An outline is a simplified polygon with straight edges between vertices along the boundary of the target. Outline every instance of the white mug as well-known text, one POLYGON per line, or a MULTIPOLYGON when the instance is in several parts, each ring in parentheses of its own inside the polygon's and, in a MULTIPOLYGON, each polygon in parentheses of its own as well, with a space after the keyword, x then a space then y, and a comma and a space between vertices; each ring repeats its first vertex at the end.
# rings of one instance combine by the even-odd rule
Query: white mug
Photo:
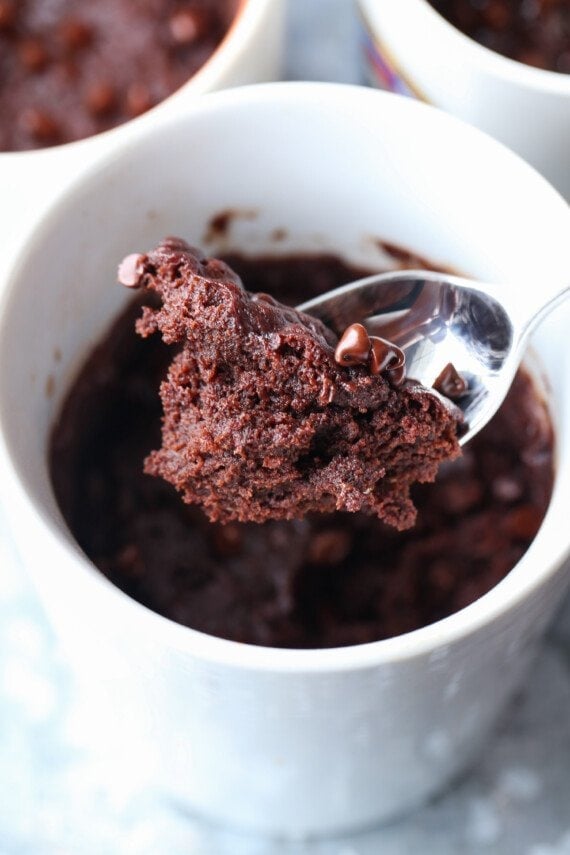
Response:
POLYGON ((394 91, 415 95, 462 118, 494 136, 525 158, 548 178, 570 200, 570 75, 536 68, 508 58, 479 44, 449 23, 425 0, 358 0, 364 28, 364 48, 370 81, 394 91))
POLYGON ((69 532, 54 499, 45 453, 50 429, 76 371, 130 295, 115 284, 117 261, 127 253, 151 248, 163 235, 177 234, 199 244, 212 214, 228 208, 249 212, 223 240, 248 252, 332 251, 362 265, 379 263, 378 237, 522 293, 559 288, 567 275, 567 236, 570 231, 570 209, 544 179, 500 144, 448 115, 408 99, 356 87, 322 84, 276 84, 235 90, 200 99, 182 116, 124 144, 76 182, 50 209, 11 268, 0 309, 0 495, 20 551, 73 666, 91 716, 90 731, 108 775, 146 777, 181 804, 228 823, 272 834, 297 835, 346 831, 403 813, 440 789, 481 750, 500 711, 523 678, 543 632, 569 582, 562 566, 570 541, 566 516, 570 500, 570 392, 564 371, 565 320, 554 316, 536 336, 535 345, 547 374, 557 437, 557 470, 553 497, 542 527, 524 557, 499 585, 468 607, 432 625, 389 640, 338 649, 292 650, 258 647, 216 638, 176 624, 139 604, 112 585, 85 557, 69 532), (272 244, 274 229, 286 229, 286 240, 272 244))

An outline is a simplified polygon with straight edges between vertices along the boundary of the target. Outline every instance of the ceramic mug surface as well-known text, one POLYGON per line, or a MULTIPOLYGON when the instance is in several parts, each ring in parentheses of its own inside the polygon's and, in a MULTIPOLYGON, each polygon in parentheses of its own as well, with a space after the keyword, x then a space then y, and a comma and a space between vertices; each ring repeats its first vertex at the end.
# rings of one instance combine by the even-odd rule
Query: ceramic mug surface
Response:
POLYGON ((471 606, 431 626, 382 642, 329 650, 278 650, 229 642, 177 625, 130 599, 101 575, 76 546, 56 505, 47 469, 46 446, 60 403, 82 361, 129 297, 115 282, 117 261, 130 252, 149 248, 166 234, 179 234, 200 245, 211 216, 227 207, 249 212, 214 251, 234 246, 252 252, 276 251, 270 237, 276 228, 287 230, 278 252, 332 250, 361 265, 378 263, 378 237, 519 292, 522 299, 537 299, 537 287, 559 289, 566 275, 570 210, 538 174, 502 146, 458 120, 409 99, 355 87, 321 84, 275 84, 219 93, 197 102, 183 115, 123 145, 82 176, 52 205, 11 268, 0 306, 0 495, 24 560, 67 651, 91 715, 88 729, 104 769, 147 780, 183 805, 229 823, 277 835, 343 832, 400 814, 438 790, 480 751, 499 712, 523 677, 543 631, 569 582, 561 566, 569 545, 566 510, 570 501, 570 393, 564 372, 565 317, 551 317, 534 340, 546 372, 557 431, 557 475, 552 502, 542 528, 525 556, 502 583, 471 606), (479 162, 494 189, 492 206, 485 185, 470 165, 479 162))
POLYGON ((471 123, 494 136, 520 154, 552 182, 566 198, 570 197, 570 75, 538 69, 503 56, 482 46, 447 22, 426 0, 359 0, 363 29, 363 48, 368 75, 372 83, 397 92, 414 95, 471 123))

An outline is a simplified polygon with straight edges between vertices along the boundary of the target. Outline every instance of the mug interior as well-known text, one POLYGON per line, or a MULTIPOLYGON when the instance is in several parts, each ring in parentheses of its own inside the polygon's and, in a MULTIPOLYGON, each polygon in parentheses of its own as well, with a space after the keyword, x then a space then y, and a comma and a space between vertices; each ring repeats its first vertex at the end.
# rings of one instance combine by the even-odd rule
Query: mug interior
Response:
MULTIPOLYGON (((330 251, 358 264, 376 266, 380 257, 379 239, 396 243, 475 277, 525 291, 543 286, 561 288, 567 271, 566 242, 570 227, 570 210, 546 182, 517 157, 481 133, 436 110, 384 93, 320 84, 277 84, 218 94, 196 106, 188 114, 123 147, 75 184, 44 218, 15 265, 0 308, 0 453, 5 459, 4 499, 10 502, 10 488, 23 492, 32 524, 46 525, 64 549, 78 549, 66 528, 54 498, 47 465, 47 443, 64 396, 79 367, 130 296, 116 284, 116 264, 125 254, 149 249, 165 235, 179 235, 203 247, 210 219, 227 208, 236 212, 235 227, 223 242, 205 247, 210 252, 235 248, 250 254, 330 251), (270 237, 277 228, 287 235, 277 246, 270 237)), ((553 392, 553 411, 558 437, 558 469, 552 505, 540 533, 517 568, 519 593, 553 565, 567 549, 568 537, 561 520, 569 498, 570 393, 561 366, 564 322, 561 315, 544 326, 535 340, 553 392)), ((514 595, 508 580, 503 602, 514 595)), ((429 626, 413 634, 429 633, 429 626)))

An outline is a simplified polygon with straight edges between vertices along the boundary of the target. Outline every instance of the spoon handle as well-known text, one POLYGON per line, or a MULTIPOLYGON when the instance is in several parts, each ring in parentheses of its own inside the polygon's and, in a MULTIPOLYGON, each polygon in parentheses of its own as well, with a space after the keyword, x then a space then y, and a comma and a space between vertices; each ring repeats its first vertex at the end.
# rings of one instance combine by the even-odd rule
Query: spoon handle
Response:
POLYGON ((559 291, 540 305, 531 316, 526 319, 521 325, 520 332, 521 338, 526 339, 544 318, 570 297, 570 284, 568 284, 559 291))

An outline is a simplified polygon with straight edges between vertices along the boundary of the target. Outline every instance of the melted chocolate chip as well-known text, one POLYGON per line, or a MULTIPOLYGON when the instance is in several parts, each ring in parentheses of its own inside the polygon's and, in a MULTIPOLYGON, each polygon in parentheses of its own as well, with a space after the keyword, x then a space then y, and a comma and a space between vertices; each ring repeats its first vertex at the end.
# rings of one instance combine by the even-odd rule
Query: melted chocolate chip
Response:
POLYGON ((117 98, 115 90, 111 84, 105 81, 100 81, 92 83, 87 91, 85 99, 85 104, 90 113, 95 116, 101 116, 107 114, 116 106, 117 98))
POLYGON ((59 25, 58 35, 61 43, 66 50, 70 52, 75 52, 88 46, 91 42, 93 38, 93 31, 87 24, 75 18, 67 18, 59 25))
POLYGON ((351 366, 361 364, 368 365, 371 373, 375 375, 383 372, 392 384, 397 386, 402 384, 405 378, 405 355, 403 351, 391 342, 377 336, 370 336, 363 325, 359 323, 354 323, 345 330, 335 350, 335 361, 341 366, 351 366))
POLYGON ((397 387, 403 385, 406 377, 405 365, 400 365, 393 368, 388 367, 385 372, 389 381, 393 386, 397 387))
POLYGON ((127 90, 126 97, 126 108, 129 115, 134 118, 142 114, 151 108, 154 104, 149 88, 143 84, 137 82, 130 85, 127 90))
POLYGON ((346 366, 350 366, 360 364, 367 364, 369 359, 371 347, 370 338, 364 326, 359 323, 354 323, 347 328, 340 339, 335 351, 335 360, 339 365, 346 366))
POLYGON ((319 565, 336 565, 343 561, 347 557, 350 552, 352 545, 350 533, 347 531, 332 529, 326 529, 323 531, 317 532, 309 542, 308 555, 308 562, 319 565))
POLYGON ((434 383, 433 388, 441 394, 453 401, 457 400, 464 396, 468 390, 468 383, 458 372, 455 368, 452 363, 448 363, 441 372, 434 383))
POLYGON ((372 374, 387 373, 390 381, 395 385, 401 385, 405 378, 405 355, 403 351, 392 343, 378 336, 371 336, 370 370, 372 374))
POLYGON ((221 525, 213 529, 213 547, 217 555, 224 557, 230 557, 239 554, 242 548, 244 530, 239 526, 233 523, 229 523, 225 525, 221 525))
POLYGON ((30 108, 23 113, 21 117, 21 126, 31 137, 43 144, 55 141, 60 137, 60 128, 50 114, 42 110, 34 108, 30 108))
POLYGON ((169 21, 169 29, 173 40, 180 45, 187 45, 191 44, 204 36, 208 29, 210 23, 207 15, 203 12, 197 9, 188 8, 179 10, 172 15, 169 21))
POLYGON ((137 288, 139 284, 141 268, 141 261, 145 256, 135 253, 126 256, 120 264, 118 270, 118 280, 121 285, 130 288, 137 288))
POLYGON ((18 53, 20 60, 27 70, 31 72, 39 72, 47 65, 49 58, 47 51, 41 42, 37 39, 30 38, 21 42, 18 49, 18 53))

